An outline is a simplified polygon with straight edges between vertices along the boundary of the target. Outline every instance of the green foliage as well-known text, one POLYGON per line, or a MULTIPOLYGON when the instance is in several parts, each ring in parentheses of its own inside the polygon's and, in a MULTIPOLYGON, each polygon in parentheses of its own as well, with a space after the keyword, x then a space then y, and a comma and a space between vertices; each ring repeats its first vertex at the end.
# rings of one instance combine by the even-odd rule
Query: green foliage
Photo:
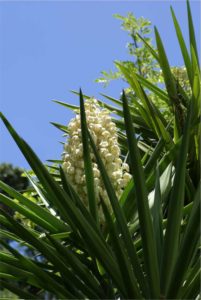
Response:
MULTIPOLYGON (((14 167, 10 164, 9 164, 4 163, 0 164, 0 181, 1 181, 18 191, 22 192, 26 190, 28 188, 29 184, 28 178, 24 176, 23 177, 24 170, 18 167, 14 167)), ((11 215, 13 215, 15 214, 13 209, 9 206, 8 206, 3 202, 1 200, 0 205, 0 207, 6 211, 11 215)), ((22 220, 25 218, 23 216, 19 214, 15 216, 18 217, 22 220)), ((6 195, 7 195, 5 191, 0 188, 0 192, 6 195)))
MULTIPOLYGON (((129 91, 123 92, 119 100, 105 96, 113 105, 98 100, 101 105, 115 114, 113 120, 118 128, 119 145, 122 151, 121 155, 128 160, 133 177, 118 199, 101 157, 87 126, 85 111, 84 99, 91 98, 79 91, 81 119, 81 133, 83 145, 85 150, 84 161, 88 195, 89 211, 60 167, 55 167, 56 173, 44 166, 32 149, 18 134, 2 113, 0 115, 3 122, 33 170, 37 180, 28 175, 39 200, 37 204, 1 181, 0 187, 7 195, 0 194, 0 200, 22 214, 37 226, 33 228, 26 224, 21 224, 2 210, 0 215, 1 235, 10 235, 15 240, 35 251, 37 255, 31 258, 22 255, 2 240, 0 242, 4 249, 0 254, 0 271, 1 285, 21 297, 27 299, 44 298, 44 291, 51 293, 58 299, 195 299, 199 294, 200 264, 199 256, 200 214, 200 177, 199 170, 200 153, 199 149, 200 131, 200 72, 196 53, 194 32, 189 4, 188 11, 191 41, 191 56, 184 49, 188 49, 181 39, 173 10, 172 14, 181 50, 187 60, 186 80, 191 84, 189 92, 175 77, 175 73, 169 64, 159 32, 155 29, 157 46, 157 51, 145 43, 146 49, 160 66, 165 84, 164 89, 149 81, 136 70, 125 64, 119 63, 119 68, 129 84, 129 91), (112 214, 108 209, 105 199, 100 199, 107 225, 103 229, 97 222, 96 201, 93 188, 93 171, 90 160, 89 149, 93 150, 112 209, 112 214), (166 119, 154 99, 153 95, 165 103, 170 119, 166 119), (15 282, 25 283, 25 288, 20 290, 15 282), (36 294, 27 289, 26 284, 37 290, 36 294), (40 257, 44 258, 41 263, 40 257)), ((63 131, 68 132, 68 127, 56 123, 55 126, 63 131)), ((131 23, 124 21, 124 27, 128 30, 134 21, 130 15, 131 23)), ((69 104, 59 101, 60 104, 69 108, 69 104)), ((80 107, 71 106, 74 111, 80 107)))
MULTIPOLYGON (((17 190, 21 191, 25 190, 28 186, 28 180, 27 178, 23 176, 24 170, 20 168, 16 167, 14 167, 10 164, 9 164, 4 163, 0 164, 0 180, 5 183, 17 190)), ((17 296, 6 289, 0 289, 0 298, 3 299, 8 299, 16 297, 17 296)), ((14 213, 14 209, 10 206, 7 206, 4 202, 0 201, 0 207, 5 211, 11 215, 15 214, 14 213)), ((12 236, 8 235, 3 236, 2 234, 1 236, 8 240, 12 240, 12 236)), ((5 191, 0 188, 0 192, 3 194, 7 195, 6 191, 5 191)))
POLYGON ((151 23, 148 19, 142 18, 144 17, 136 18, 133 13, 129 13, 126 17, 120 16, 122 15, 115 14, 114 17, 122 21, 122 29, 126 31, 131 38, 131 42, 127 43, 128 52, 131 57, 131 61, 115 61, 116 71, 108 71, 110 72, 103 71, 100 73, 104 76, 97 79, 96 82, 104 83, 105 86, 107 86, 111 80, 117 79, 121 78, 125 80, 124 76, 116 63, 120 63, 126 66, 131 68, 140 75, 145 78, 151 78, 152 84, 163 79, 159 71, 159 65, 145 45, 142 40, 141 37, 150 45, 153 43, 150 37, 151 30, 150 25, 151 27, 151 23))
MULTIPOLYGON (((109 72, 105 71, 100 72, 103 76, 95 80, 96 82, 103 83, 105 87, 113 80, 122 79, 128 83, 128 87, 125 89, 127 96, 134 93, 130 86, 130 84, 126 75, 122 70, 121 66, 127 69, 129 73, 134 73, 138 75, 143 85, 147 88, 146 92, 149 93, 150 98, 160 109, 165 118, 171 119, 171 112, 165 100, 151 89, 149 85, 154 84, 155 89, 164 86, 164 77, 162 74, 162 66, 160 65, 158 55, 156 50, 152 43, 150 35, 152 33, 151 22, 143 17, 137 18, 130 12, 126 17, 117 14, 113 16, 122 21, 122 29, 126 31, 131 39, 131 42, 127 43, 128 52, 132 59, 125 61, 121 61, 115 60, 114 64, 116 69, 115 71, 110 70, 109 72)), ((178 84, 180 84, 183 90, 189 95, 191 94, 190 82, 192 82, 191 75, 189 69, 189 59, 185 43, 178 23, 173 11, 172 10, 173 19, 179 42, 183 44, 181 49, 186 67, 181 67, 171 66, 171 70, 178 84)))
POLYGON ((24 171, 23 169, 16 167, 14 167, 10 164, 3 163, 1 164, 0 165, 0 180, 4 182, 15 189, 19 191, 21 191, 25 190, 28 186, 28 180, 26 177, 22 176, 24 171))

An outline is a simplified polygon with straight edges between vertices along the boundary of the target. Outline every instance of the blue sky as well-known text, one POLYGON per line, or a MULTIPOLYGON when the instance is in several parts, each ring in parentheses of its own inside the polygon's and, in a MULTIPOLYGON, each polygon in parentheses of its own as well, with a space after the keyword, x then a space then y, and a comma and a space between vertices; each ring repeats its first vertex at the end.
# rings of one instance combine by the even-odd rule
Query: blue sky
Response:
MULTIPOLYGON (((0 96, 1 100, 0 105, 3 112, 23 138, 30 144, 42 160, 51 159, 59 159, 62 151, 60 141, 64 141, 62 133, 51 125, 50 121, 66 124, 74 116, 71 112, 52 102, 53 99, 69 102, 73 104, 78 103, 77 97, 71 94, 69 90, 76 90, 82 87, 84 93, 98 97, 99 93, 102 92, 118 98, 123 86, 123 82, 114 82, 105 90, 102 85, 93 82, 100 74, 100 70, 111 70, 115 59, 124 60, 128 58, 126 44, 129 40, 127 34, 120 29, 120 22, 112 16, 116 13, 124 15, 131 11, 138 17, 143 16, 151 21, 153 25, 157 26, 164 42, 171 65, 183 65, 172 23, 169 7, 172 5, 183 29, 184 36, 188 39, 186 11, 185 1, 147 1, 65 1, 24 1, 0 2, 0 96)), ((28 167, 28 165, 2 124, 0 124, 0 162, 10 162, 17 166, 28 167)), ((199 36, 200 18, 200 1, 192 1, 191 5, 197 36, 199 36)))

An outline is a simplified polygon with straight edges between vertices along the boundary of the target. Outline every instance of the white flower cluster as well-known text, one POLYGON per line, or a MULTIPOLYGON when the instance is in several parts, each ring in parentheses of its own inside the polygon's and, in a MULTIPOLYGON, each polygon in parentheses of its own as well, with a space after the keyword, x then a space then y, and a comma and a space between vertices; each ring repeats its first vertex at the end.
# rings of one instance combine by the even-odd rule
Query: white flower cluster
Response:
MULTIPOLYGON (((117 134, 117 129, 115 124, 112 120, 108 110, 104 109, 101 109, 96 99, 89 99, 85 101, 85 109, 88 128, 92 136, 114 188, 118 199, 121 195, 124 188, 130 180, 131 176, 129 173, 129 168, 128 164, 122 162, 120 155, 120 149, 118 145, 117 134)), ((86 206, 88 206, 87 199, 87 193, 85 177, 83 154, 83 150, 81 134, 81 129, 80 116, 78 113, 75 118, 71 120, 68 126, 69 136, 64 147, 64 157, 63 168, 73 186, 83 200, 86 206)), ((100 195, 106 202, 110 210, 109 200, 102 181, 99 169, 91 149, 91 156, 94 176, 95 188, 98 200, 100 195)))

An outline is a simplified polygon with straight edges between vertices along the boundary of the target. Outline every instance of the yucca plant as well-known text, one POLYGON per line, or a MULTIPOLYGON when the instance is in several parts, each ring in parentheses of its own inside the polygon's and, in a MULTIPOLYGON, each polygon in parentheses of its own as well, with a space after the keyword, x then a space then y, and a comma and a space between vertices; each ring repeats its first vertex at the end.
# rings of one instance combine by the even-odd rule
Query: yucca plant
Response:
MULTIPOLYGON (((121 159, 125 158, 130 167, 132 178, 118 198, 112 182, 88 124, 84 101, 87 96, 79 92, 80 107, 62 103, 61 104, 80 111, 81 132, 87 201, 87 206, 62 167, 56 167, 56 173, 50 172, 39 159, 32 149, 18 134, 1 112, 1 118, 31 167, 36 178, 27 175, 39 200, 37 204, 25 196, 4 183, 0 181, 0 188, 8 195, 0 194, 0 201, 31 221, 35 226, 21 223, 1 210, 0 218, 1 244, 4 250, 0 254, 0 285, 24 299, 44 299, 47 292, 57 299, 194 299, 199 298, 200 269, 199 239, 200 231, 200 179, 199 175, 200 143, 200 73, 196 43, 189 3, 187 3, 190 39, 190 55, 189 53, 173 10, 172 15, 192 92, 188 96, 172 74, 159 33, 155 30, 158 52, 155 51, 144 41, 151 53, 159 63, 163 74, 166 90, 162 89, 124 67, 120 66, 132 89, 132 94, 127 96, 124 91, 118 100, 108 97, 118 106, 114 107, 99 101, 99 104, 116 113, 119 117, 114 120, 118 128, 119 144, 122 150, 121 159), (91 152, 97 165, 107 196, 99 198, 105 222, 101 227, 99 215, 91 152), (6 236, 35 251, 36 256, 32 259, 23 255, 3 240, 6 236), (166 121, 159 107, 150 100, 148 89, 166 103, 171 113, 172 119, 166 121), (35 294, 30 287, 35 288, 35 294)), ((68 127, 55 124, 60 129, 68 133, 68 127)))

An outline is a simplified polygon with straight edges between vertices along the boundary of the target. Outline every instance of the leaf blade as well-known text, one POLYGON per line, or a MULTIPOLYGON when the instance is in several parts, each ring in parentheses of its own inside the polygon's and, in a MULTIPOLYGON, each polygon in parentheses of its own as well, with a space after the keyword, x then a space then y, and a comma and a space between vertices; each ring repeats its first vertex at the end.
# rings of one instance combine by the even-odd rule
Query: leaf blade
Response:
POLYGON ((176 166, 176 170, 173 188, 169 204, 168 213, 167 229, 165 234, 163 256, 162 260, 161 275, 161 288, 164 295, 167 293, 167 289, 172 275, 172 272, 178 252, 178 246, 180 227, 184 197, 186 171, 185 167, 186 167, 187 156, 189 144, 190 132, 191 121, 192 113, 192 102, 189 109, 185 126, 181 145, 176 166))
POLYGON ((94 182, 94 177, 93 172, 92 163, 90 155, 90 150, 88 141, 87 128, 87 123, 84 105, 84 101, 83 96, 81 89, 80 90, 80 107, 81 125, 82 139, 83 151, 83 155, 85 170, 86 182, 88 199, 89 207, 89 209, 91 213, 97 224, 98 224, 97 201, 96 198, 94 182))
POLYGON ((133 179, 135 183, 138 212, 141 229, 143 248, 146 268, 148 275, 150 292, 152 297, 159 298, 159 288, 160 284, 159 277, 159 271, 157 261, 157 255, 153 232, 153 226, 149 209, 148 204, 148 200, 144 175, 141 164, 140 165, 141 160, 136 141, 134 128, 133 127, 128 105, 126 97, 123 91, 123 97, 122 95, 124 117, 128 143, 129 150, 131 162, 131 168, 133 175, 133 179))

